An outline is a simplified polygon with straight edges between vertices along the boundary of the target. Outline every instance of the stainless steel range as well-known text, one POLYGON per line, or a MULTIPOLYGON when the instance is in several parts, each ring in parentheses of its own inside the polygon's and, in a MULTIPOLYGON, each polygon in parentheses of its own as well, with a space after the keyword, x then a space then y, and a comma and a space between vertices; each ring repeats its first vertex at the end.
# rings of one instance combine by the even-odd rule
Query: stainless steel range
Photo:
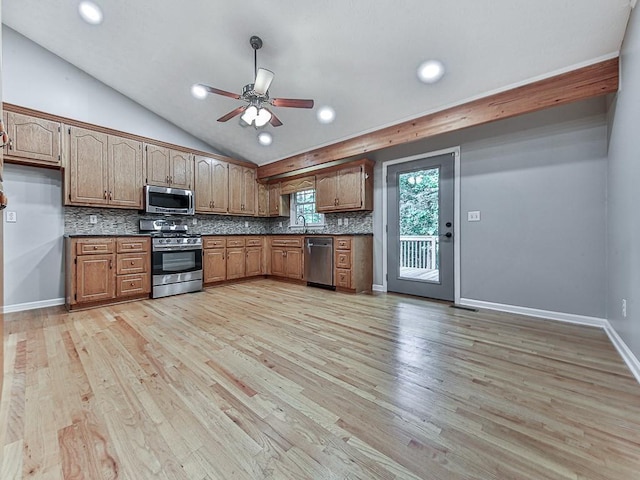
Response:
POLYGON ((203 284, 202 259, 202 240, 200 235, 189 234, 187 224, 180 220, 166 220, 140 220, 139 228, 141 233, 149 233, 152 238, 152 298, 157 298, 172 295, 202 290, 203 284))

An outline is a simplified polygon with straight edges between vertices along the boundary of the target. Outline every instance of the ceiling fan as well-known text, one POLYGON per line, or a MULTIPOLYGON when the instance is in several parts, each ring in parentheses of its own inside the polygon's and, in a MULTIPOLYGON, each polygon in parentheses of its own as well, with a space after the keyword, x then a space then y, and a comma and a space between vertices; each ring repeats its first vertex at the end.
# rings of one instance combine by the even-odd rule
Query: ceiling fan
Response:
POLYGON ((274 127, 282 126, 282 122, 266 106, 300 108, 313 108, 314 100, 275 98, 270 98, 268 91, 274 77, 274 73, 264 68, 257 68, 257 51, 262 47, 263 43, 259 37, 253 35, 250 39, 250 43, 254 51, 254 66, 255 82, 244 86, 240 95, 203 84, 194 84, 194 94, 204 97, 208 92, 244 101, 247 103, 218 118, 217 122, 225 122, 241 114, 241 122, 246 125, 254 125, 257 129, 269 123, 274 127))

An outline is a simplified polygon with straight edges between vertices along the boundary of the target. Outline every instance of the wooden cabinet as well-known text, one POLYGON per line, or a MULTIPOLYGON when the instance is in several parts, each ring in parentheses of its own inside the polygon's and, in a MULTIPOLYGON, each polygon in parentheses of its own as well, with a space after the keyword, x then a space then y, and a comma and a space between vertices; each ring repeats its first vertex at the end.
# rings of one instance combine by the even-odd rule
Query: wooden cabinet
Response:
POLYGON ((271 274, 275 276, 294 279, 302 279, 304 270, 303 259, 303 248, 302 250, 303 237, 293 236, 288 236, 284 237, 272 237, 270 241, 271 245, 271 274))
POLYGON ((269 202, 268 209, 268 216, 272 217, 276 217, 280 216, 285 217, 290 217, 290 198, 289 194, 285 195, 281 193, 281 183, 269 184, 268 201, 269 202))
POLYGON ((203 283, 208 284, 226 280, 226 239, 223 237, 216 237, 204 236, 203 239, 203 283))
POLYGON ((334 238, 334 279, 335 285, 338 290, 344 290, 358 293, 361 292, 371 291, 373 278, 373 252, 372 248, 373 242, 371 236, 341 236, 334 238))
POLYGON ((228 163, 215 159, 202 156, 195 156, 195 193, 196 211, 199 213, 228 213, 229 186, 229 176, 228 163))
POLYGON ((264 274, 264 237, 247 237, 245 240, 245 277, 258 276, 264 274))
POLYGON ((227 279, 236 279, 245 277, 245 239, 242 237, 231 237, 226 240, 227 262, 227 279))
POLYGON ((142 187, 143 168, 142 159, 142 146, 141 142, 76 127, 67 127, 68 167, 65 172, 65 186, 67 190, 65 197, 66 204, 75 205, 107 206, 139 209, 143 208, 142 187))
POLYGON ((4 119, 5 127, 10 140, 9 144, 5 147, 5 159, 9 162, 30 164, 51 167, 61 167, 61 123, 28 115, 12 112, 4 112, 4 119))
POLYGON ((229 164, 229 213, 243 215, 254 215, 256 208, 256 169, 233 164, 229 164))
POLYGON ((71 309, 123 300, 132 297, 148 296, 150 289, 150 239, 146 237, 97 237, 81 238, 67 239, 67 307, 71 309))
POLYGON ((145 144, 146 183, 151 185, 164 186, 168 186, 185 189, 191 189, 193 185, 193 158, 191 154, 176 150, 171 150, 168 148, 151 144, 145 144))
POLYGON ((257 196, 256 211, 256 215, 260 217, 269 217, 269 185, 260 183, 257 183, 257 196))
POLYGON ((365 159, 352 165, 316 175, 316 211, 321 212, 331 212, 365 210, 373 210, 373 162, 365 159))

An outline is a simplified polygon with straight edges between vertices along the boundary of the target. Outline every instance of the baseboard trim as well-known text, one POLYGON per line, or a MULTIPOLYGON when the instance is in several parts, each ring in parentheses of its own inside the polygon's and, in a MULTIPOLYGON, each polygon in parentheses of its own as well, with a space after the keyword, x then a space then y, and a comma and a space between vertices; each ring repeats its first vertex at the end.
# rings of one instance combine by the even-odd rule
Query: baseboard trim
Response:
POLYGON ((384 285, 374 284, 372 286, 372 291, 377 292, 385 292, 387 291, 384 285))
POLYGON ((494 303, 470 299, 460 299, 460 304, 462 305, 499 311, 564 322, 602 328, 605 332, 636 380, 640 383, 640 362, 616 331, 607 319, 536 309, 511 305, 494 303))
POLYGON ((40 301, 9 305, 5 305, 3 308, 3 313, 11 313, 49 307, 63 305, 65 304, 65 298, 55 298, 57 299, 52 299, 40 301))

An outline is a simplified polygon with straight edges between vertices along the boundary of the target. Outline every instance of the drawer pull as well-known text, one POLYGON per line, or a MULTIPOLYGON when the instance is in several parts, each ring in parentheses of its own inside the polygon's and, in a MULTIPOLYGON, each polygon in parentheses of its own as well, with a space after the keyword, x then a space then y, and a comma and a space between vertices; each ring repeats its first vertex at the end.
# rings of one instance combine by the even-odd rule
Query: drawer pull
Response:
POLYGON ((135 263, 134 261, 131 261, 131 264, 132 266, 136 264, 135 263))
POLYGON ((98 249, 98 246, 94 245, 93 249, 94 247, 94 250, 96 250, 98 249))
POLYGON ((131 282, 130 286, 133 287, 135 286, 134 282, 131 282))

